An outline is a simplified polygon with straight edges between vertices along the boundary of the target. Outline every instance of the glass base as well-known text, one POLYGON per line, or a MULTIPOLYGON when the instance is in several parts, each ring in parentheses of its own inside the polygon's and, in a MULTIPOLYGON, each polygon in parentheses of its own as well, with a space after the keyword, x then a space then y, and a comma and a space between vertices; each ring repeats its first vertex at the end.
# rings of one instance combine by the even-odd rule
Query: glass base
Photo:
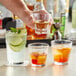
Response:
POLYGON ((17 63, 12 63, 17 65, 24 64, 24 62, 21 62, 17 63))
POLYGON ((30 64, 35 67, 41 67, 45 66, 45 64, 41 65, 30 64))
POLYGON ((5 65, 8 66, 25 66, 29 65, 29 61, 26 61, 24 62, 13 63, 9 63, 9 62, 5 65))
POLYGON ((54 62, 54 64, 59 65, 67 65, 69 63, 67 62, 62 63, 58 62, 54 62))

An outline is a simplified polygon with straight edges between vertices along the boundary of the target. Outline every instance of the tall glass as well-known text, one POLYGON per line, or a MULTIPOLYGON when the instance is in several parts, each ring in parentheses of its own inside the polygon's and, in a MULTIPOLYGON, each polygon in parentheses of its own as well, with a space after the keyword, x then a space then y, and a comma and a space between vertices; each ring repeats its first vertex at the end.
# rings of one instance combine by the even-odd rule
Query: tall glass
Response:
POLYGON ((7 60, 9 64, 23 64, 25 60, 25 49, 26 39, 26 35, 28 34, 24 33, 23 32, 23 31, 19 34, 9 31, 6 33, 6 41, 7 55, 7 60))
POLYGON ((72 47, 72 42, 68 40, 55 40, 51 42, 53 55, 54 63, 55 64, 59 65, 63 65, 68 63, 69 57, 72 47))
POLYGON ((47 55, 48 51, 48 44, 44 43, 31 43, 31 45, 30 43, 28 47, 29 49, 30 54, 31 64, 33 66, 44 66, 46 62, 47 55))

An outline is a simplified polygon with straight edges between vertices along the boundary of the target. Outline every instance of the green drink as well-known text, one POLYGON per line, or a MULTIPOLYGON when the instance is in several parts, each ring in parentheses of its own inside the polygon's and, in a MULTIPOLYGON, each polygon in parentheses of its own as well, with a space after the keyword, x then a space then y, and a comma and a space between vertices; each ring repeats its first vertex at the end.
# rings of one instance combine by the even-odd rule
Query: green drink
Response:
POLYGON ((7 59, 9 63, 9 64, 20 63, 24 63, 25 59, 25 49, 26 39, 26 35, 27 35, 25 31, 26 30, 21 30, 21 32, 20 33, 16 32, 7 31, 6 36, 6 40, 7 54, 7 59))

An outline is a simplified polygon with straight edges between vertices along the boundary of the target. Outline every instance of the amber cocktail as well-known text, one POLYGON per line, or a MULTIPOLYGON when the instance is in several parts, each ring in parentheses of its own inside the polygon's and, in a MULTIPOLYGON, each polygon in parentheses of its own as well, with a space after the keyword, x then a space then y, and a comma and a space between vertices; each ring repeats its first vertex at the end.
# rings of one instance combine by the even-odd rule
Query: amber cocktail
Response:
POLYGON ((43 39, 47 39, 47 34, 39 34, 35 33, 35 30, 27 26, 26 25, 27 33, 27 40, 32 40, 43 39))
POLYGON ((54 60, 54 63, 58 65, 63 65, 68 63, 69 57, 71 51, 72 45, 71 41, 63 40, 55 40, 53 41, 52 42, 52 48, 54 60))
POLYGON ((29 44, 30 57, 31 62, 32 66, 44 66, 46 62, 47 55, 48 49, 48 44, 44 43, 31 43, 33 44, 29 44))
POLYGON ((47 55, 48 54, 44 53, 32 52, 30 55, 30 56, 32 63, 32 64, 39 65, 45 65, 47 55))

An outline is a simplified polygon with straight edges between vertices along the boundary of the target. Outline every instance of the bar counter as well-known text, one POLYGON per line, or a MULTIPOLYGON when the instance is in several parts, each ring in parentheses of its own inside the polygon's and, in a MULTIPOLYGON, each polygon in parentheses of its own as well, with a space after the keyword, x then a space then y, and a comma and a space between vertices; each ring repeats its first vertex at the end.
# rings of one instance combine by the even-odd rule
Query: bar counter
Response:
MULTIPOLYGON (((71 52, 69 62, 68 64, 63 66, 62 65, 58 66, 60 65, 55 65, 53 64, 52 55, 51 47, 49 47, 49 51, 46 63, 46 66, 42 67, 34 68, 36 67, 31 67, 30 64, 27 64, 27 66, 8 66, 4 65, 7 63, 7 59, 6 52, 7 54, 6 48, 0 49, 0 76, 76 76, 76 46, 73 46, 71 52)), ((28 49, 27 47, 25 53, 26 51, 26 59, 24 60, 29 60, 28 54, 29 56, 28 49)))

